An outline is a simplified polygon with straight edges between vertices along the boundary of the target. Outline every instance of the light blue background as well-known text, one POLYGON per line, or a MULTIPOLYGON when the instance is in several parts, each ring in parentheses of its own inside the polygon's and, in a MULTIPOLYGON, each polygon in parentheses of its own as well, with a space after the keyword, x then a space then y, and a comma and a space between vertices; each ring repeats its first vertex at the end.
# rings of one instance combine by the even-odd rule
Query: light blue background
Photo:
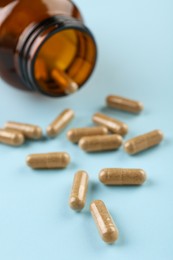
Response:
POLYGON ((0 260, 67 260, 71 259, 82 260, 108 259, 129 260, 173 260, 173 210, 172 206, 173 200, 173 123, 172 119, 173 105, 173 0, 125 0, 93 1, 75 0, 83 12, 88 26, 94 32, 99 46, 99 56, 96 70, 92 77, 82 90, 69 98, 56 99, 30 94, 12 88, 0 81, 0 123, 1 127, 8 120, 12 120, 37 124, 45 128, 59 112, 68 107, 74 109, 77 117, 61 135, 55 139, 35 142, 29 142, 21 148, 13 148, 0 145, 0 260), (122 147, 119 151, 96 154, 86 154, 77 147, 66 140, 66 131, 72 127, 91 125, 91 116, 95 111, 100 111, 126 122, 130 130, 125 139, 158 128, 164 132, 165 140, 160 146, 135 156, 130 156, 124 153, 122 147), (141 187, 106 187, 98 182, 98 171, 104 167, 137 167, 145 169, 148 174, 148 181, 141 187), (107 245, 100 239, 94 223, 89 212, 89 203, 94 199, 102 199, 106 204, 116 222, 120 232, 119 241, 113 245, 107 245), (25 165, 25 158, 30 153, 58 151, 67 150, 72 157, 72 162, 66 170, 41 171, 33 171, 25 165), (86 208, 80 213, 76 213, 68 208, 68 199, 74 174, 79 168, 88 171, 90 178, 90 184, 86 208), (105 108, 105 96, 113 93, 141 100, 145 106, 145 110, 139 115, 131 115, 126 113, 118 112, 105 108))

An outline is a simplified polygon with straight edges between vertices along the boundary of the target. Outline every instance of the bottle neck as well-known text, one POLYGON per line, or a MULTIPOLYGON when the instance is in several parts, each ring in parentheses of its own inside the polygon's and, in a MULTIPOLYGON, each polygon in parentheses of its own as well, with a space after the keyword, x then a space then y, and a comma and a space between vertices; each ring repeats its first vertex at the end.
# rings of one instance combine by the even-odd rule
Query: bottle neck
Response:
MULTIPOLYGON (((72 75, 72 80, 77 85, 82 86, 89 77, 92 72, 95 65, 96 59, 96 46, 95 41, 90 31, 84 26, 82 22, 76 19, 69 17, 58 15, 49 18, 37 24, 33 24, 28 27, 23 33, 20 38, 17 48, 15 58, 15 62, 18 74, 28 89, 40 92, 47 95, 52 96, 63 96, 69 94, 68 91, 64 91, 60 81, 56 81, 57 91, 48 90, 49 86, 44 84, 53 84, 50 79, 45 79, 42 87, 36 75, 35 67, 36 61, 45 44, 47 42, 56 35, 66 32, 62 37, 66 34, 71 36, 73 30, 77 36, 76 41, 79 41, 76 43, 76 51, 72 59, 66 67, 60 68, 56 68, 58 71, 61 70, 60 74, 65 76, 68 82, 69 75, 65 74, 61 74, 65 71, 70 71, 68 74, 72 75), (76 76, 80 69, 82 65, 83 71, 87 74, 80 81, 71 71, 73 71, 78 67, 74 67, 69 69, 70 63, 75 65, 75 55, 80 56, 81 64, 76 72, 76 76), (82 48, 86 48, 85 49, 84 53, 80 53, 82 48), (82 34, 84 37, 82 40, 82 34), (89 66, 89 69, 85 69, 89 66), (79 42, 83 41, 83 43, 79 42)), ((53 50, 55 50, 55 56, 57 55, 56 59, 58 60, 59 55, 57 53, 62 51, 58 48, 53 50)), ((69 51, 69 45, 72 50, 72 48, 68 42, 67 46, 67 50, 64 50, 64 56, 66 56, 65 53, 69 51)), ((47 73, 50 74, 50 68, 47 68, 47 73)), ((44 65, 51 67, 50 63, 44 65)), ((63 48, 66 48, 66 41, 63 48)), ((52 59, 52 63, 54 62, 54 58, 49 58, 52 59)), ((55 82, 52 88, 55 89, 55 82)), ((51 45, 50 48, 47 53, 51 51, 51 45)), ((74 39, 68 39, 69 42, 74 39)), ((65 89, 68 86, 64 86, 65 89)))

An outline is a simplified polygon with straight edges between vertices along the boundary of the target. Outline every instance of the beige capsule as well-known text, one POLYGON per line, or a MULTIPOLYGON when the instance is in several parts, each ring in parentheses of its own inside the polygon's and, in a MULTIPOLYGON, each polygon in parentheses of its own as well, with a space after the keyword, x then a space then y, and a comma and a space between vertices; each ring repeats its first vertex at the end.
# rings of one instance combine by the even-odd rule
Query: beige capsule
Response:
POLYGON ((109 130, 114 133, 118 134, 123 135, 127 134, 128 130, 128 126, 124 123, 116 119, 110 117, 101 113, 95 113, 92 118, 94 123, 107 127, 108 129, 109 130))
POLYGON ((109 107, 114 108, 116 109, 125 111, 135 113, 139 113, 142 109, 143 111, 143 104, 141 102, 132 100, 130 99, 125 98, 120 96, 111 95, 106 98, 106 102, 109 107))
POLYGON ((54 137, 58 135, 70 122, 74 117, 74 111, 70 109, 66 109, 61 113, 57 116, 57 117, 47 128, 47 135, 50 137, 54 137))
POLYGON ((108 134, 108 129, 105 127, 99 126, 97 127, 92 127, 78 128, 74 128, 69 130, 67 134, 67 138, 72 142, 76 143, 83 137, 87 136, 104 135, 108 134))
POLYGON ((22 133, 19 132, 14 130, 0 129, 0 143, 1 143, 14 146, 20 146, 24 143, 25 139, 22 133))
POLYGON ((146 179, 146 174, 144 170, 140 169, 132 169, 114 168, 104 168, 106 169, 102 169, 99 174, 99 181, 106 185, 140 185, 144 183, 146 179))
POLYGON ((96 200, 92 202, 90 206, 90 210, 97 227, 100 234, 104 242, 105 241, 107 243, 111 243, 115 242, 118 238, 119 234, 118 230, 115 224, 103 201, 99 200, 96 200))
POLYGON ((58 68, 54 69, 53 69, 51 73, 52 78, 53 78, 58 85, 66 94, 70 94, 76 92, 79 88, 78 84, 71 79, 67 74, 58 68))
POLYGON ((135 154, 150 148, 154 146, 159 144, 163 139, 163 133, 159 130, 155 130, 150 132, 136 137, 129 140, 125 142, 124 146, 124 150, 129 154, 135 154))
POLYGON ((75 175, 74 177, 72 189, 70 196, 69 203, 70 207, 74 210, 79 211, 83 209, 85 205, 86 200, 86 196, 88 188, 88 174, 84 171, 78 171, 75 175))
POLYGON ((30 167, 34 169, 46 169, 61 168, 65 168, 70 162, 70 157, 68 153, 64 152, 52 152, 54 153, 36 154, 32 154, 27 156, 26 161, 27 165, 30 167))
POLYGON ((22 123, 12 122, 10 121, 5 124, 5 129, 14 130, 21 132, 26 138, 33 139, 40 139, 42 136, 42 130, 39 126, 30 124, 22 123))
POLYGON ((119 135, 115 135, 116 134, 112 135, 102 135, 86 137, 81 138, 79 142, 79 145, 81 149, 87 152, 94 152, 101 151, 114 150, 119 148, 122 144, 122 137, 119 135))

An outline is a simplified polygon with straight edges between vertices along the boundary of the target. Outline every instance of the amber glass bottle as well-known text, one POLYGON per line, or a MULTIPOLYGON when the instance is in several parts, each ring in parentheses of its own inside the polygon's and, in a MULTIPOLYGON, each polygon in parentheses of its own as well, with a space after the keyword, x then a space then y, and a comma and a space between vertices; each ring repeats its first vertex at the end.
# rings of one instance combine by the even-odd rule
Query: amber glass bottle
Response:
POLYGON ((67 95, 74 92, 82 86, 89 77, 94 69, 96 58, 96 46, 94 38, 88 28, 84 25, 82 17, 77 7, 71 1, 67 0, 0 0, 0 77, 11 85, 16 87, 40 92, 47 95, 57 97, 67 95))

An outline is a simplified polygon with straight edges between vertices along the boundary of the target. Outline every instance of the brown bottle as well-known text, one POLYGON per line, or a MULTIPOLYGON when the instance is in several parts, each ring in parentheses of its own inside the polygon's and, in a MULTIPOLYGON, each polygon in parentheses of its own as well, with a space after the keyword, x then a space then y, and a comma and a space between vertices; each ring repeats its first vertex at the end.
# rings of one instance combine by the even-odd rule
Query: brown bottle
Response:
POLYGON ((76 91, 84 84, 91 74, 94 68, 96 59, 96 46, 95 41, 90 31, 84 26, 82 17, 77 7, 70 0, 34 0, 31 5, 31 0, 0 0, 0 77, 11 85, 23 89, 27 89, 40 92, 46 95, 55 97, 67 95, 76 91))

